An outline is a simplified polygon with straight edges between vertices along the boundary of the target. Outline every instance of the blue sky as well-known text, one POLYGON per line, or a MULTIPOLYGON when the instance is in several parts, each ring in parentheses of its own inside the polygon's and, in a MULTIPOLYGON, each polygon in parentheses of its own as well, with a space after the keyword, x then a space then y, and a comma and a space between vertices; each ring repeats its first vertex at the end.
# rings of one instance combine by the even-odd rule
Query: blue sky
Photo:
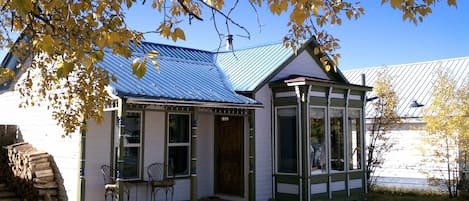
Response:
MULTIPOLYGON (((392 9, 387 5, 381 5, 380 1, 368 1, 362 0, 362 5, 366 10, 366 14, 358 20, 344 20, 341 26, 326 27, 327 30, 340 40, 341 47, 338 51, 343 56, 340 60, 339 68, 343 70, 350 69, 425 61, 456 57, 469 56, 469 1, 459 0, 457 8, 447 6, 445 1, 438 3, 431 15, 426 17, 423 22, 416 26, 412 23, 402 21, 401 13, 392 9)), ((261 25, 261 31, 250 6, 242 4, 232 14, 234 20, 248 29, 251 35, 250 39, 236 36, 236 34, 247 35, 242 31, 234 26, 230 26, 231 32, 235 34, 234 45, 236 49, 280 42, 288 30, 286 24, 288 20, 288 15, 276 16, 271 14, 266 6, 258 9, 261 25)), ((156 42, 207 50, 216 50, 219 46, 220 41, 210 18, 210 13, 204 12, 204 22, 193 20, 191 24, 186 23, 182 26, 186 33, 186 41, 180 41, 174 43, 155 34, 146 35, 146 40, 156 42)), ((127 12, 128 24, 131 28, 143 31, 150 31, 155 29, 163 17, 150 8, 150 3, 147 2, 146 6, 137 5, 127 12)), ((226 33, 222 19, 218 18, 221 32, 226 33)), ((227 0, 227 6, 232 2, 227 0)))

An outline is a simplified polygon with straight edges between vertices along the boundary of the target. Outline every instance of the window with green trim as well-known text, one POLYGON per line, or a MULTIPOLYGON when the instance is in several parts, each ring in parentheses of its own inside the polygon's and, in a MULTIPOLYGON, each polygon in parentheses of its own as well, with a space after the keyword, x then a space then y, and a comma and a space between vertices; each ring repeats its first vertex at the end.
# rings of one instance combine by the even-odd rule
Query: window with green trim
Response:
POLYGON ((168 173, 169 176, 189 176, 190 158, 190 114, 169 113, 168 116, 168 128, 167 159, 167 163, 170 167, 168 173))
POLYGON ((325 126, 325 108, 318 108, 312 107, 310 110, 310 161, 311 175, 326 173, 327 171, 326 137, 325 126))
POLYGON ((282 173, 297 173, 297 124, 297 111, 295 107, 291 107, 287 108, 278 108, 277 111, 277 148, 277 172, 282 173))
POLYGON ((124 134, 124 162, 123 179, 136 179, 140 178, 141 156, 141 147, 142 125, 142 113, 137 111, 129 111, 126 115, 125 121, 124 134))
POLYGON ((344 171, 345 169, 344 164, 345 166, 344 151, 344 109, 330 109, 330 144, 331 164, 330 169, 336 171, 344 171))
POLYGON ((362 162, 361 158, 362 154, 361 147, 362 147, 361 124, 361 110, 357 109, 349 109, 348 112, 348 151, 349 169, 352 170, 357 170, 362 168, 362 162))

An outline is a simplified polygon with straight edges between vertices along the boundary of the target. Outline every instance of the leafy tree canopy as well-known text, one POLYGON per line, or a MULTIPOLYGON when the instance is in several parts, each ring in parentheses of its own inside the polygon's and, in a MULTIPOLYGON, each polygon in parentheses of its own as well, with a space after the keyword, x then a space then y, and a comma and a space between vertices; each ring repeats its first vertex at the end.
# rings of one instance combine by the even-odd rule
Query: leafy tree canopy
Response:
MULTIPOLYGON (((138 45, 145 35, 155 33, 174 41, 185 39, 187 30, 183 30, 180 25, 195 20, 221 20, 226 22, 228 33, 223 34, 232 35, 229 28, 235 26, 249 34, 248 30, 231 18, 232 11, 238 7, 239 0, 229 1, 217 0, 106 0, 0 0, 0 48, 11 48, 12 51, 22 62, 29 58, 27 65, 17 65, 20 70, 28 73, 27 78, 20 81, 19 90, 24 99, 24 106, 39 104, 48 99, 48 105, 54 112, 54 116, 65 129, 66 134, 72 132, 81 125, 83 118, 87 120, 94 116, 98 122, 102 119, 103 106, 106 100, 105 86, 115 77, 96 67, 106 54, 114 54, 126 57, 131 57, 130 45, 138 45), (124 11, 138 3, 152 7, 155 11, 162 15, 163 19, 153 31, 144 33, 138 30, 132 30, 127 25, 124 11), (24 37, 15 43, 10 33, 21 33, 24 37)), ((249 0, 253 13, 260 9, 269 9, 273 15, 289 15, 288 31, 283 39, 285 45, 294 51, 307 39, 315 37, 321 46, 313 52, 319 55, 327 71, 336 65, 340 56, 336 51, 339 47, 338 41, 324 29, 329 25, 341 25, 343 20, 357 19, 365 13, 365 9, 361 7, 359 1, 336 0, 249 0)), ((432 7, 441 1, 435 0, 381 0, 382 4, 388 4, 393 8, 402 12, 402 20, 417 23, 422 21, 424 17, 432 12, 432 7)), ((133 73, 140 78, 146 73, 145 63, 151 62, 157 67, 156 52, 150 50, 148 54, 134 61, 130 67, 133 73)), ((0 68, 0 84, 15 78, 11 70, 0 68)), ((446 3, 451 6, 456 6, 456 0, 447 0, 446 3)))

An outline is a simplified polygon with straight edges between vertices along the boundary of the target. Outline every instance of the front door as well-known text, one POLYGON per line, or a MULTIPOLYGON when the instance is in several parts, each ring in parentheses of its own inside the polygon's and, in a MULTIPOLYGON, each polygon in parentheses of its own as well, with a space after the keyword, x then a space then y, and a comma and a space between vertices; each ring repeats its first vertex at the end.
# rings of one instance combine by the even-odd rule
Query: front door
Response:
POLYGON ((215 125, 215 155, 216 159, 215 164, 215 192, 221 194, 237 196, 242 197, 243 193, 243 140, 243 129, 244 125, 243 122, 244 118, 237 116, 216 116, 215 125))

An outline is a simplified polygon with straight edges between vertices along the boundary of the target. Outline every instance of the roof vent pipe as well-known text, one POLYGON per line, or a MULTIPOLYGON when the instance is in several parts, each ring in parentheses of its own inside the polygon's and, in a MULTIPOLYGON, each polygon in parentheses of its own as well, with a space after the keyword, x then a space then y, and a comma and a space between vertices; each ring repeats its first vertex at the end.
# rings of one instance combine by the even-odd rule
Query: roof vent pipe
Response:
POLYGON ((362 86, 366 86, 366 80, 365 75, 363 72, 361 75, 362 86))

